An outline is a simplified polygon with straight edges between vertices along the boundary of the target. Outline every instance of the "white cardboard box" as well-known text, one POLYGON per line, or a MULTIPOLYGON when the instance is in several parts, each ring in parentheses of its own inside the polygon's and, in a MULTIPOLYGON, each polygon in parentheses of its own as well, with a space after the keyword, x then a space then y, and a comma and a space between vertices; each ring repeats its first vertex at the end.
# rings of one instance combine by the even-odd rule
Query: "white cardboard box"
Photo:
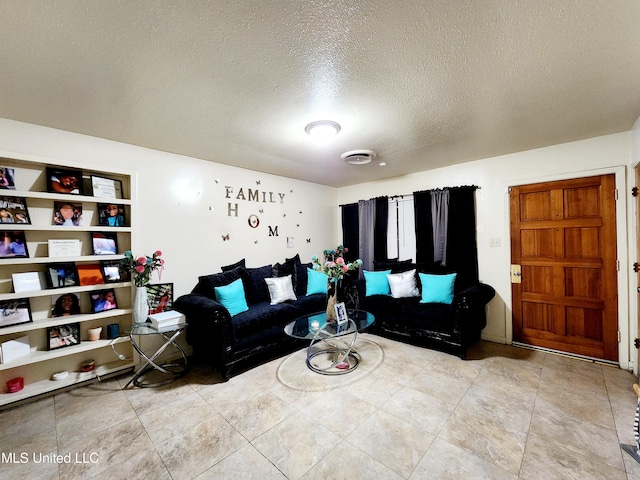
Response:
POLYGON ((0 345, 1 355, 1 363, 7 363, 22 357, 29 355, 31 350, 28 335, 17 339, 4 342, 0 345))

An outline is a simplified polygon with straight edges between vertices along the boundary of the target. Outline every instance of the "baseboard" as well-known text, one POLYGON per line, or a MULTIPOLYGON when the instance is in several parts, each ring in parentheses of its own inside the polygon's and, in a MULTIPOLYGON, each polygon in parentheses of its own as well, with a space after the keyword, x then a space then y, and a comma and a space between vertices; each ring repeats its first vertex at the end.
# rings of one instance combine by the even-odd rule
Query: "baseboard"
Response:
POLYGON ((502 344, 507 344, 507 340, 506 337, 502 336, 488 334, 482 333, 480 339, 502 344))

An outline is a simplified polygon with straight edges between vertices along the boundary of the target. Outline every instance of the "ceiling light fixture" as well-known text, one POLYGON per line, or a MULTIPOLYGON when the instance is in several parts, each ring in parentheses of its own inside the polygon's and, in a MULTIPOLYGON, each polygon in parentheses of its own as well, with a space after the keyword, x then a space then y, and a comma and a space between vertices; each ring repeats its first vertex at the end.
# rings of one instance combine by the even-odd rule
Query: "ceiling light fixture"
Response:
POLYGON ((305 132, 314 138, 321 139, 328 139, 334 136, 341 130, 341 126, 336 122, 328 120, 320 120, 309 123, 305 128, 305 132))

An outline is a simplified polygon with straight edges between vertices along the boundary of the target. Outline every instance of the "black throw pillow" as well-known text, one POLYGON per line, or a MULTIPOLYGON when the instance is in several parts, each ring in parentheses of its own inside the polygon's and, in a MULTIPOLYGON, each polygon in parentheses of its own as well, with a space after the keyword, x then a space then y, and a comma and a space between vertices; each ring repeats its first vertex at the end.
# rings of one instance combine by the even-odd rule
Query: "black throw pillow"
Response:
POLYGON ((241 268, 245 268, 246 267, 245 263, 245 259, 244 258, 239 261, 235 263, 230 265, 222 266, 221 269, 224 272, 232 270, 241 267, 241 268))
POLYGON ((254 304, 269 300, 269 295, 267 286, 264 280, 266 278, 271 278, 272 274, 272 265, 268 265, 256 268, 240 268, 240 277, 243 281, 246 299, 249 304, 254 304))
POLYGON ((197 293, 214 300, 216 299, 215 292, 215 287, 225 286, 240 278, 240 267, 239 268, 216 274, 199 277, 199 282, 193 290, 193 293, 197 293))

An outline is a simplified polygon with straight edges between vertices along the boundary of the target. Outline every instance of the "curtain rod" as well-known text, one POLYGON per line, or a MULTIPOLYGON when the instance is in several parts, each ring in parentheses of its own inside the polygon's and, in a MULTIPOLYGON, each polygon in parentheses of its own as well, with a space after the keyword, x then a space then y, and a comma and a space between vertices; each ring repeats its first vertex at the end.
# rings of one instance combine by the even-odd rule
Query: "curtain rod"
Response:
MULTIPOLYGON (((473 187, 477 190, 481 190, 481 186, 473 185, 462 185, 464 186, 456 187, 448 187, 438 188, 427 190, 424 191, 433 191, 444 190, 453 188, 468 187, 473 187)), ((413 196, 415 192, 414 192, 410 194, 403 194, 388 196, 389 199, 394 199, 408 197, 413 197, 413 196)), ((342 204, 338 207, 342 207, 350 205, 355 205, 359 202, 353 202, 349 204, 342 204)), ((379 198, 381 197, 376 197, 379 198)))

